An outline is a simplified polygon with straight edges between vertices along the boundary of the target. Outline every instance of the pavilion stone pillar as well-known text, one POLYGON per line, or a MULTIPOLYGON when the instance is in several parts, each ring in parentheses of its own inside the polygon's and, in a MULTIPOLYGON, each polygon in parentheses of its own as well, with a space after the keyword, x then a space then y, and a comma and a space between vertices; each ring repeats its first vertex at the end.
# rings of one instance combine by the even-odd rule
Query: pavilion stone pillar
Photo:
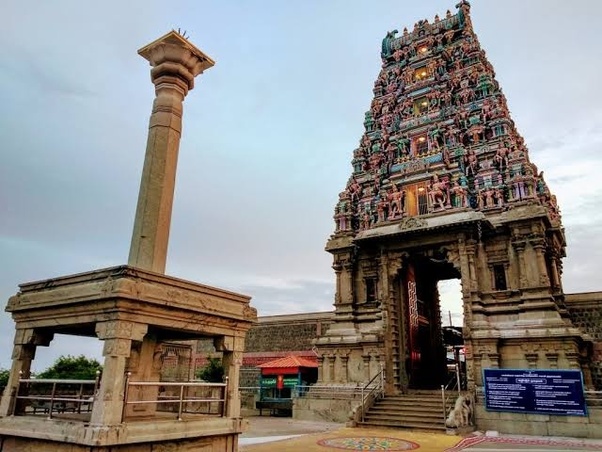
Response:
POLYGON ((15 407, 19 378, 30 378, 30 372, 31 364, 35 357, 36 347, 39 345, 48 346, 53 337, 53 333, 47 334, 41 334, 30 328, 20 329, 18 328, 15 333, 13 350, 12 355, 12 364, 7 385, 4 391, 2 399, 0 403, 0 417, 4 417, 13 414, 15 407))
POLYGON ((230 418, 240 418, 240 395, 238 390, 239 384, 239 372, 241 368, 244 349, 244 336, 224 336, 219 339, 216 344, 216 350, 223 352, 222 362, 228 381, 227 393, 226 416, 230 418))
POLYGON ((128 264, 132 266, 164 274, 165 269, 176 175, 176 170, 182 125, 183 101, 189 90, 193 89, 195 77, 214 65, 213 61, 176 32, 172 32, 143 48, 137 52, 151 63, 151 79, 155 86, 156 95, 150 119, 148 137, 128 264))
MULTIPOLYGON (((160 381, 161 377, 162 359, 162 349, 161 344, 153 334, 145 334, 141 343, 133 339, 130 344, 130 351, 129 358, 126 362, 127 367, 124 373, 129 372, 129 381, 160 381)), ((143 386, 133 388, 129 395, 134 397, 138 400, 156 400, 159 392, 159 386, 143 386)), ((125 411, 127 415, 153 415, 156 411, 156 405, 152 404, 137 404, 131 406, 125 411)))
MULTIPOLYGON (((147 325, 124 321, 108 321, 96 324, 96 335, 104 342, 103 349, 103 372, 100 384, 98 395, 93 407, 90 424, 107 426, 119 424, 122 420, 125 384, 126 362, 131 353, 132 341, 142 341, 148 329, 147 325)), ((141 358, 139 363, 144 363, 141 358)))

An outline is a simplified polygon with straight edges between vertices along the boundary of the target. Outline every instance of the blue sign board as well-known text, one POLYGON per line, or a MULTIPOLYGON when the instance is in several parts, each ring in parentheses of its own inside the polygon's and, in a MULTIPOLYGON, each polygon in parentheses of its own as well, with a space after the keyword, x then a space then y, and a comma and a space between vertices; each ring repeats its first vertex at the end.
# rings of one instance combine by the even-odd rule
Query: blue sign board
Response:
POLYGON ((587 416, 587 411, 583 389, 582 372, 577 370, 536 370, 514 369, 484 369, 483 373, 484 379, 486 410, 525 413, 559 415, 566 416, 587 416))

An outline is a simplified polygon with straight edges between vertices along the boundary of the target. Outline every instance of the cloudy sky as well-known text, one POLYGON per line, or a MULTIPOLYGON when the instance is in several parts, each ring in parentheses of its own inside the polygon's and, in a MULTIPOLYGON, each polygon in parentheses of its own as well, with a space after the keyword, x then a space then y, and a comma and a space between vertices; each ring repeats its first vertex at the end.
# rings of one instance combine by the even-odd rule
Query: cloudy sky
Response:
MULTIPOLYGON (((1 11, 0 46, 0 299, 3 305, 20 283, 125 263, 127 259, 153 93, 148 64, 135 51, 175 27, 187 31, 191 41, 216 61, 216 66, 200 76, 186 100, 167 274, 250 294, 260 315, 331 310, 333 301, 333 275, 330 256, 322 249, 333 230, 333 206, 351 171, 351 155, 363 132, 363 117, 370 104, 373 83, 380 69, 380 42, 388 30, 399 29, 454 8, 455 1, 346 0, 178 1, 141 0, 89 2, 78 0, 4 0, 1 11)), ((600 290, 599 263, 602 256, 602 152, 601 39, 598 22, 602 14, 602 1, 511 0, 499 1, 474 0, 471 7, 474 27, 502 86, 517 127, 529 145, 531 159, 545 172, 549 187, 558 196, 568 240, 568 256, 563 263, 565 292, 600 290)), ((41 371, 62 353, 98 355, 98 344, 75 343, 62 339, 39 351, 34 368, 41 371)), ((0 313, 0 368, 9 367, 14 323, 5 312, 0 313)), ((445 308, 460 311, 453 299, 445 308)))

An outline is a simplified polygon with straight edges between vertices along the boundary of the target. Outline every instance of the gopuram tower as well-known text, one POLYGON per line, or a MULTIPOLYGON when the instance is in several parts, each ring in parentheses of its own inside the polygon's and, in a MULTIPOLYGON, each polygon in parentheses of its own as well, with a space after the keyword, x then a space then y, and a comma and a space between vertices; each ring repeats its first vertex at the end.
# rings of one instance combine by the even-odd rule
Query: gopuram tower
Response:
POLYGON ((353 154, 351 175, 334 210, 335 230, 325 247, 333 256, 336 285, 334 322, 327 334, 317 340, 321 384, 367 382, 384 365, 387 394, 399 394, 411 389, 438 388, 447 382, 446 354, 442 344, 441 316, 437 284, 439 280, 460 279, 462 290, 467 388, 483 386, 483 368, 548 369, 582 369, 586 387, 592 383, 588 369, 588 340, 567 316, 561 278, 566 243, 558 207, 538 167, 530 161, 528 149, 510 116, 506 100, 472 26, 468 1, 459 2, 456 13, 417 22, 412 30, 388 32, 382 42, 382 69, 373 87, 374 96, 364 122, 365 130, 353 154))

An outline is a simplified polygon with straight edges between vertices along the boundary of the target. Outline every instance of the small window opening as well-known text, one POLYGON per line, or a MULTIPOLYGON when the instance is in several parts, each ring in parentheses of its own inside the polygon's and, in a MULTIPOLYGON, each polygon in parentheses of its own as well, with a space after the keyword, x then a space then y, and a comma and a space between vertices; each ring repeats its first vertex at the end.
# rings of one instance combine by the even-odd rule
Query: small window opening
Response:
POLYGON ((368 302, 372 302, 376 301, 377 297, 376 296, 376 279, 372 278, 370 278, 365 280, 366 288, 366 301, 368 302))
POLYGON ((495 290, 500 291, 507 290, 507 286, 504 265, 497 264, 493 266, 493 267, 495 290))

